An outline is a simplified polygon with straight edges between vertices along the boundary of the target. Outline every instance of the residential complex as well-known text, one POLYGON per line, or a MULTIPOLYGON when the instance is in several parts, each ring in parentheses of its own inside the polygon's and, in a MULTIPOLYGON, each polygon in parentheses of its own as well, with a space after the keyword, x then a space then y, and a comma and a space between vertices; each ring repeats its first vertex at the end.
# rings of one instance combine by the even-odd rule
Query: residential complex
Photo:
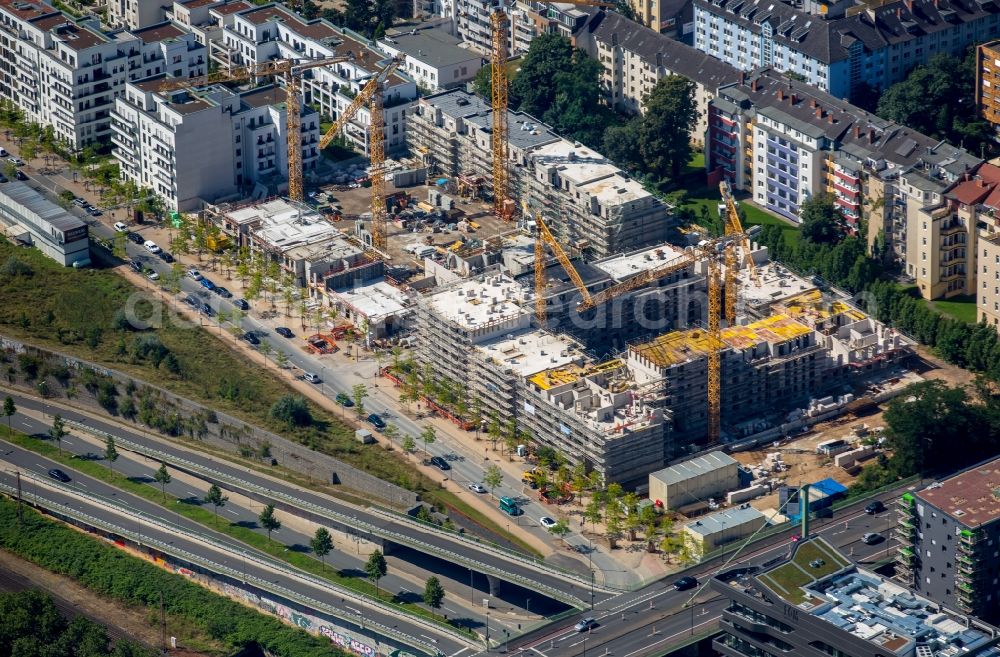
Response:
POLYGON ((857 565, 822 538, 816 537, 794 544, 790 557, 774 565, 731 568, 712 578, 708 587, 727 602, 720 621, 722 634, 711 641, 713 650, 726 657, 762 657, 779 654, 867 657, 942 657, 946 655, 964 655, 970 657, 998 657, 997 628, 943 605, 939 598, 928 599, 857 565))
MULTIPOLYGON (((156 76, 126 85, 123 94, 117 98, 112 116, 114 154, 119 163, 122 178, 133 181, 141 188, 149 188, 163 198, 170 210, 199 210, 207 203, 244 198, 260 182, 274 188, 287 188, 288 165, 285 90, 271 85, 237 93, 219 85, 189 90, 159 91, 164 77, 156 76)), ((319 116, 310 107, 302 109, 302 163, 304 171, 312 170, 318 158, 319 116)))
POLYGON ((913 493, 905 493, 898 501, 898 521, 894 529, 895 538, 901 543, 896 552, 896 578, 906 585, 946 605, 952 605, 966 613, 994 623, 1000 616, 1000 599, 996 590, 1000 569, 996 554, 1000 532, 1000 459, 974 466, 963 472, 913 493))
MULTIPOLYGON (((390 57, 371 47, 369 43, 347 30, 336 27, 322 19, 306 21, 282 5, 268 4, 217 16, 216 20, 222 23, 219 47, 213 50, 212 57, 221 66, 252 65, 278 58, 342 58, 339 62, 307 70, 303 75, 302 92, 306 106, 312 104, 323 117, 338 118, 373 75, 389 62, 390 57)), ((385 149, 389 152, 402 150, 406 146, 407 112, 418 95, 416 83, 408 78, 394 73, 387 78, 382 87, 384 114, 385 149)), ((367 107, 361 107, 345 128, 344 134, 355 149, 364 153, 368 153, 370 116, 367 107)))
POLYGON ((994 37, 1000 27, 1000 8, 989 2, 964 2, 960 0, 895 0, 879 3, 855 3, 848 0, 825 2, 810 0, 798 5, 764 0, 693 0, 695 27, 694 46, 746 72, 765 67, 794 74, 809 83, 842 99, 869 89, 881 89, 903 79, 910 70, 941 52, 961 58, 969 45, 985 42, 994 37))
POLYGON ((992 41, 988 43, 978 45, 976 51, 976 85, 975 89, 977 106, 979 115, 993 126, 995 131, 1000 125, 1000 41, 992 41))
MULTIPOLYGON (((515 0, 509 6, 505 4, 499 9, 505 13, 507 22, 507 48, 511 55, 522 54, 527 51, 533 38, 540 34, 558 34, 573 40, 579 35, 589 17, 598 11, 596 7, 568 3, 550 2, 539 2, 535 0, 515 0)), ((439 16, 453 20, 456 35, 471 48, 484 56, 489 56, 492 47, 491 14, 498 9, 497 5, 470 0, 415 0, 415 14, 425 17, 439 16)))
MULTIPOLYGON (((509 118, 510 134, 509 161, 512 196, 543 213, 550 228, 563 244, 598 258, 665 241, 671 222, 668 207, 601 155, 582 145, 561 138, 531 116, 511 111, 509 118)), ((421 98, 410 121, 410 140, 413 151, 436 174, 476 182, 484 192, 489 187, 481 183, 492 176, 492 155, 491 151, 492 109, 481 98, 465 91, 456 89, 421 98)))
POLYGON ((111 135, 111 113, 127 82, 161 74, 176 77, 188 77, 206 74, 208 67, 207 50, 191 35, 171 23, 162 23, 130 32, 104 32, 95 18, 74 19, 43 3, 20 0, 1 0, 0 5, 0 97, 25 112, 25 120, 52 128, 56 137, 74 148, 109 140, 111 135))

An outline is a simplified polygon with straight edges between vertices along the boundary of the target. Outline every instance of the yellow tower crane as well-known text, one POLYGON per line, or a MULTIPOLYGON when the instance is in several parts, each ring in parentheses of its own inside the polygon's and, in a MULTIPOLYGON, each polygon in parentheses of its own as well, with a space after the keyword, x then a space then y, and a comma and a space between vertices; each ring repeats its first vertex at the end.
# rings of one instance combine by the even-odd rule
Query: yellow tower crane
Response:
POLYGON ((160 91, 166 91, 183 88, 192 88, 215 83, 232 82, 241 82, 260 77, 281 76, 285 79, 286 103, 286 133, 288 165, 289 197, 294 201, 303 201, 303 187, 301 129, 301 100, 300 91, 302 75, 305 70, 347 61, 347 56, 305 61, 286 59, 265 62, 250 66, 244 66, 212 72, 204 76, 180 79, 168 79, 159 86, 160 91))
POLYGON ((536 314, 540 322, 545 322, 545 310, 544 289, 545 285, 543 260, 544 252, 542 242, 547 243, 558 261, 570 278, 574 285, 580 293, 583 299, 582 303, 590 303, 591 297, 590 292, 569 258, 547 226, 540 213, 536 213, 535 270, 536 314))
POLYGON ((491 139, 494 213, 498 219, 507 221, 513 218, 513 203, 509 200, 508 161, 509 148, 508 103, 507 46, 507 18, 501 5, 490 15, 492 40, 491 59, 491 86, 492 128, 491 139))
POLYGON ((707 443, 712 444, 717 443, 720 437, 721 417, 721 349, 722 345, 720 319, 721 301, 719 273, 719 263, 717 257, 708 257, 708 331, 711 344, 708 355, 707 388, 708 424, 707 443))

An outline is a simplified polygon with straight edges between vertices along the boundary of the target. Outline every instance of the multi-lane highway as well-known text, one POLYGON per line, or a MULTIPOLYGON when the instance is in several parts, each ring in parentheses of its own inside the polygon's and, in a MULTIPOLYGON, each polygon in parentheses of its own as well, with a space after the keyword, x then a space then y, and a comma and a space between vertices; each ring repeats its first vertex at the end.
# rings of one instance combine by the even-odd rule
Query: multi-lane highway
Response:
MULTIPOLYGON (((563 600, 581 607, 589 603, 592 590, 598 603, 610 595, 599 587, 592 587, 590 580, 561 572, 533 559, 502 551, 450 532, 433 530, 405 516, 359 507, 288 483, 284 481, 178 445, 169 441, 151 437, 112 422, 99 420, 66 407, 56 407, 51 403, 17 393, 13 395, 19 410, 47 413, 59 412, 63 418, 115 436, 121 448, 141 449, 168 465, 212 481, 224 489, 247 494, 260 501, 275 503, 280 509, 334 526, 347 525, 344 529, 378 540, 385 540, 436 556, 444 563, 464 565, 482 575, 489 575, 524 589, 563 600)), ((48 427, 33 417, 21 413, 13 419, 19 429, 28 433, 47 433, 48 427)), ((95 451, 91 445, 64 441, 68 451, 81 455, 95 451)), ((474 583, 484 594, 489 595, 487 578, 481 576, 474 583)), ((535 612, 543 610, 536 603, 535 612)))

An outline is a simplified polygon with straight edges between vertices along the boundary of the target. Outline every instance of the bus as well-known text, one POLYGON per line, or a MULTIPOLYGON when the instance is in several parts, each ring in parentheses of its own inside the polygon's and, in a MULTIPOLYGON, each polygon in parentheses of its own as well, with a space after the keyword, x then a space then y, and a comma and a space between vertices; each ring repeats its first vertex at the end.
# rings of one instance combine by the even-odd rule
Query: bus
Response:
POLYGON ((521 510, 513 499, 508 497, 501 497, 499 500, 499 506, 500 510, 512 516, 517 516, 521 514, 521 510))

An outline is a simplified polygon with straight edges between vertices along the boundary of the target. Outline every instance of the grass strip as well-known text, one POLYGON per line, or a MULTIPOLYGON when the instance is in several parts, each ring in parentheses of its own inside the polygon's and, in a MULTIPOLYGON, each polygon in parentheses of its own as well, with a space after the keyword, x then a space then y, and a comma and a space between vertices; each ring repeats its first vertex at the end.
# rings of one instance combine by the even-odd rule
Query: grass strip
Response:
POLYGON ((216 514, 203 507, 192 504, 168 494, 164 495, 151 485, 138 482, 112 471, 106 466, 94 461, 73 458, 49 442, 17 432, 5 438, 12 443, 70 467, 125 491, 132 493, 217 532, 224 534, 301 570, 390 605, 409 615, 421 617, 453 630, 458 630, 472 637, 477 636, 469 630, 418 604, 400 602, 394 594, 378 589, 368 580, 344 575, 331 569, 315 558, 307 554, 288 550, 286 546, 259 533, 250 528, 218 520, 216 514))

